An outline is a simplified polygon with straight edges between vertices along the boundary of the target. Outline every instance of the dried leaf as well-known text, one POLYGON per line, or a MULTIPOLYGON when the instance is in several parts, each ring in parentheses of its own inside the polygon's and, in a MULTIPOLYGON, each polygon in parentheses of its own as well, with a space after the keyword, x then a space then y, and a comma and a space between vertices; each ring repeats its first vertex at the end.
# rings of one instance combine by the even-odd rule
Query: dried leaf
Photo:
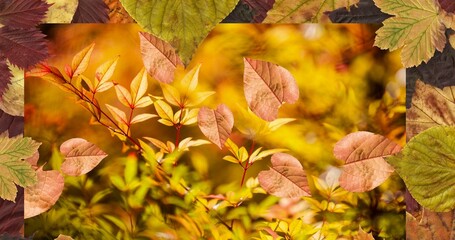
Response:
POLYGON ((442 213, 433 212, 426 209, 423 209, 423 215, 419 218, 415 218, 410 214, 406 212, 406 235, 407 239, 412 240, 417 240, 421 239, 430 240, 453 239, 455 235, 455 227, 453 224, 455 217, 454 211, 442 213))
POLYGON ((9 66, 13 73, 13 77, 6 91, 3 95, 0 100, 0 109, 9 114, 13 116, 24 116, 24 71, 20 69, 13 66, 9 66))
POLYGON ((217 24, 229 14, 237 4, 238 0, 208 1, 201 5, 199 1, 193 0, 172 0, 168 1, 154 0, 120 0, 120 1, 129 14, 136 20, 139 25, 147 31, 169 43, 175 48, 183 63, 187 65, 199 44, 217 24))
POLYGON ((77 8, 79 1, 80 0, 45 0, 50 4, 52 4, 49 9, 47 13, 47 17, 45 21, 45 23, 71 23, 71 19, 72 20, 77 8))
POLYGON ((258 176, 259 182, 262 188, 264 188, 268 193, 279 197, 292 198, 298 198, 311 195, 309 186, 307 180, 306 172, 302 168, 302 166, 298 160, 289 154, 281 153, 275 153, 271 159, 272 165, 269 170, 260 172, 258 176))
POLYGON ((451 0, 438 0, 439 4, 441 7, 441 8, 445 10, 446 12, 451 13, 455 12, 455 2, 451 0))
POLYGON ((8 88, 8 86, 11 81, 11 79, 13 76, 8 66, 6 59, 2 57, 0 57, 0 98, 8 88))
POLYGON ((275 64, 267 62, 245 58, 244 61, 245 65, 244 74, 244 93, 249 107, 253 112, 264 120, 271 121, 277 118, 279 107, 284 103, 293 103, 297 101, 299 97, 299 90, 295 80, 289 71, 275 64))
POLYGON ((217 145, 221 150, 226 141, 229 137, 231 133, 234 124, 234 120, 233 115, 229 108, 225 104, 220 104, 215 111, 206 107, 202 107, 199 111, 198 116, 198 125, 203 134, 213 143, 217 145))
POLYGON ((33 28, 27 29, 17 29, 6 26, 0 28, 0 52, 9 60, 11 64, 15 65, 23 69, 27 69, 33 66, 42 61, 48 57, 47 44, 45 38, 44 40, 45 35, 41 33, 38 29, 33 28))
POLYGON ((426 62, 433 56, 436 49, 442 51, 446 43, 445 31, 445 27, 443 23, 443 16, 439 14, 439 7, 434 0, 421 0, 417 1, 411 0, 392 1, 388 0, 374 0, 376 5, 384 12, 395 16, 384 21, 383 25, 376 33, 375 46, 392 51, 398 48, 403 47, 401 54, 402 62, 405 67, 410 67, 418 65, 423 61, 426 62))
POLYGON ((454 140, 455 128, 446 126, 437 126, 426 130, 413 137, 405 146, 401 152, 394 156, 388 157, 386 160, 392 165, 403 180, 414 199, 421 205, 433 211, 444 212, 455 209, 455 170, 455 144, 454 140))
POLYGON ((317 0, 275 0, 275 3, 272 9, 268 12, 266 17, 263 22, 266 23, 295 23, 318 22, 323 21, 323 12, 334 10, 343 7, 347 7, 351 5, 356 4, 359 0, 323 0, 325 1, 317 0))
POLYGON ((66 174, 72 176, 79 176, 85 174, 89 172, 99 164, 107 155, 107 154, 92 143, 80 138, 73 138, 64 142, 60 147, 60 151, 65 158, 65 160, 61 166, 61 171, 66 174))
POLYGON ((38 180, 36 184, 32 186, 25 189, 24 212, 24 219, 30 218, 38 215, 46 211, 52 207, 56 203, 60 196, 63 190, 64 186, 64 179, 62 175, 57 170, 43 171, 42 169, 38 169, 36 173, 37 173, 38 180))
POLYGON ((76 10, 72 19, 70 23, 107 23, 109 19, 108 12, 108 7, 103 0, 79 0, 76 10))
POLYGON ((145 32, 140 32, 139 36, 140 38, 140 44, 142 57, 145 67, 150 75, 157 80, 163 83, 172 83, 177 66, 183 66, 183 63, 175 52, 175 49, 168 43, 152 35, 145 32))
POLYGON ((8 131, 9 135, 9 137, 14 137, 18 135, 23 134, 24 124, 24 117, 20 116, 12 116, 0 110, 0 133, 3 132, 8 131))
POLYGON ((273 6, 275 0, 240 0, 233 11, 221 22, 226 23, 260 23, 264 20, 267 15, 267 13, 273 6))
POLYGON ((349 191, 354 192, 361 192, 370 191, 384 182, 395 170, 384 160, 384 158, 400 151, 402 147, 383 136, 368 132, 361 131, 359 132, 351 133, 336 143, 334 147, 334 154, 336 158, 345 161, 339 181, 340 181, 340 186, 349 191))
POLYGON ((349 8, 343 7, 335 10, 328 13, 329 19, 330 17, 331 22, 336 23, 364 23, 369 24, 380 23, 392 16, 384 13, 374 4, 373 0, 360 0, 359 3, 354 5, 349 8))
POLYGON ((6 3, 6 6, 0 9, 0 23, 7 26, 13 26, 17 28, 30 28, 35 26, 39 24, 44 18, 50 6, 45 1, 39 0, 14 0, 6 3))
POLYGON ((406 130, 407 138, 409 139, 421 132, 431 127, 441 125, 455 125, 455 102, 455 87, 447 87, 441 90, 442 89, 437 88, 418 80, 416 83, 414 95, 412 98, 412 107, 406 111, 406 130))
POLYGON ((358 236, 357 234, 354 238, 354 240, 374 240, 374 238, 371 232, 369 235, 367 232, 366 232, 359 226, 358 236))
POLYGON ((21 236, 21 229, 24 224, 24 217, 23 219, 24 211, 24 189, 18 186, 18 192, 14 202, 9 201, 0 199, 0 233, 3 234, 7 233, 13 236, 21 236))

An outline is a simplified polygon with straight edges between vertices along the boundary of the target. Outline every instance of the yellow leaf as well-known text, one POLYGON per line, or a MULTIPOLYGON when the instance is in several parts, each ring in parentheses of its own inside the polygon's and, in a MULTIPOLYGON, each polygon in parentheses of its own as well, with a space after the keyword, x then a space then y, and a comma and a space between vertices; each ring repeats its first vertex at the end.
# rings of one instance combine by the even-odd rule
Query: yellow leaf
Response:
POLYGON ((180 101, 181 99, 181 97, 179 91, 174 87, 168 84, 160 84, 160 85, 162 89, 163 95, 166 101, 171 104, 179 107, 183 105, 180 101))
POLYGON ((46 0, 47 3, 52 4, 47 13, 46 19, 43 21, 46 23, 71 23, 72 20, 77 8, 79 1, 77 0, 46 0))
POLYGON ((159 100, 154 102, 154 106, 158 114, 162 119, 167 120, 173 123, 175 123, 173 120, 174 114, 172 109, 166 102, 159 100))
POLYGON ((116 86, 115 84, 115 88, 118 100, 124 105, 128 107, 130 107, 133 105, 132 102, 132 97, 130 93, 129 93, 127 89, 122 86, 117 84, 116 86))
POLYGON ((235 158, 231 156, 227 156, 223 157, 223 159, 224 160, 234 163, 240 163, 238 162, 240 161, 235 158))
POLYGON ((132 105, 136 107, 136 104, 140 99, 146 92, 148 87, 147 77, 147 73, 143 67, 141 70, 135 77, 132 81, 130 85, 131 93, 132 105))
POLYGON ((87 69, 92 52, 94 48, 95 43, 92 43, 92 44, 82 50, 73 57, 71 67, 73 76, 78 75, 82 73, 87 69))
POLYGON ((95 72, 95 79, 97 84, 96 85, 97 91, 98 89, 98 88, 109 80, 112 76, 116 67, 118 61, 118 57, 115 58, 115 59, 108 61, 104 63, 97 68, 95 72))
POLYGON ((138 100, 138 101, 135 106, 135 108, 143 108, 149 106, 153 104, 153 102, 151 98, 152 97, 146 96, 145 96, 138 100))
POLYGON ((105 104, 107 108, 117 122, 118 123, 127 123, 126 114, 121 110, 115 107, 108 104, 105 104))
POLYGON ((189 96, 189 100, 187 101, 185 106, 188 107, 193 107, 198 105, 204 101, 209 97, 216 93, 213 91, 206 91, 204 92, 198 92, 189 96))
POLYGON ((145 114, 140 114, 136 116, 132 119, 131 124, 142 122, 152 118, 156 117, 158 116, 154 114, 150 114, 144 113, 145 114))

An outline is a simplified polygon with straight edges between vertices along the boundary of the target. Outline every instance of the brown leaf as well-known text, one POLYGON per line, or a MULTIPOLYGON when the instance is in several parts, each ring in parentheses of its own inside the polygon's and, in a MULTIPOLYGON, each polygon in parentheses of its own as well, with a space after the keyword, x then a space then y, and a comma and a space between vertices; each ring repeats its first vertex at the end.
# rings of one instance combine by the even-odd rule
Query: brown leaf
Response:
POLYGON ((409 240, 421 240, 419 239, 431 240, 454 239, 455 235, 455 226, 454 222, 455 218, 455 213, 454 211, 442 213, 433 212, 424 208, 422 216, 418 218, 414 218, 410 213, 406 213, 406 239, 409 240))
POLYGON ((311 195, 309 186, 307 180, 306 172, 302 168, 302 166, 298 160, 289 154, 281 153, 276 153, 271 157, 272 166, 269 170, 259 172, 258 179, 260 184, 268 193, 279 197, 296 198, 311 195))
POLYGON ((72 176, 79 176, 87 173, 97 166, 107 155, 107 154, 92 143, 80 138, 73 138, 64 142, 60 147, 60 152, 64 155, 65 159, 61 166, 61 171, 66 174, 72 176))
POLYGON ((299 97, 299 90, 295 80, 289 71, 275 64, 267 62, 246 58, 244 60, 244 92, 248 105, 253 112, 264 120, 271 121, 277 118, 279 109, 284 102, 293 103, 297 101, 299 97))
POLYGON ((360 132, 351 133, 336 143, 334 147, 334 154, 337 159, 345 161, 339 180, 340 182, 340 186, 349 191, 354 192, 363 192, 371 190, 383 183, 394 171, 394 168, 387 163, 384 159, 385 157, 401 151, 401 146, 383 136, 369 132, 360 131, 360 132))
POLYGON ((168 43, 148 33, 144 32, 140 32, 139 36, 140 38, 140 42, 142 58, 145 67, 150 75, 157 80, 163 83, 172 83, 174 78, 174 73, 178 65, 179 66, 183 66, 182 61, 176 53, 174 48, 168 43))
POLYGON ((25 189, 24 210, 24 219, 32 217, 40 214, 46 211, 52 207, 56 202, 59 198, 63 190, 64 186, 64 178, 58 171, 54 170, 48 171, 43 171, 40 167, 37 171, 38 182, 33 186, 29 187, 25 189))
POLYGON ((234 124, 234 120, 233 115, 230 109, 224 104, 220 104, 215 111, 206 107, 201 108, 198 114, 198 125, 202 132, 211 142, 215 144, 221 149, 226 141, 229 137, 231 133, 234 124))
POLYGON ((406 111, 406 131, 408 140, 420 132, 421 132, 431 127, 441 125, 448 125, 450 126, 455 125, 455 87, 446 87, 442 90, 419 80, 417 80, 415 86, 415 91, 413 97, 412 96, 411 108, 406 111))

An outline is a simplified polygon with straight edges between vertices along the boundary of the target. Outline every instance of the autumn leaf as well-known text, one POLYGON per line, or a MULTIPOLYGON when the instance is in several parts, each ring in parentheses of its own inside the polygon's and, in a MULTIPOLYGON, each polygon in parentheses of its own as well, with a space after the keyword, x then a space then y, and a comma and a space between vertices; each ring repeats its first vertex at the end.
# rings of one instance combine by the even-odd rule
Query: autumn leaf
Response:
POLYGON ((78 0, 78 4, 73 17, 70 23, 107 23, 109 19, 108 12, 108 7, 103 0, 78 0))
POLYGON ((139 36, 140 38, 140 43, 142 58, 145 67, 148 73, 154 78, 159 81, 163 83, 172 83, 173 81, 175 69, 179 66, 183 66, 182 62, 176 53, 174 48, 168 43, 148 33, 144 32, 140 32, 139 36))
POLYGON ((380 11, 380 9, 374 4, 373 0, 360 0, 358 3, 349 8, 343 7, 332 11, 328 13, 328 16, 333 23, 367 23, 371 24, 380 23, 391 16, 380 11))
POLYGON ((169 43, 175 48, 183 63, 187 65, 199 44, 217 24, 227 16, 234 8, 239 0, 208 1, 202 4, 198 1, 192 0, 172 0, 168 1, 154 0, 120 0, 122 4, 127 11, 137 22, 140 26, 157 37, 169 43))
POLYGON ((0 9, 0 23, 7 26, 13 26, 16 28, 29 28, 34 27, 40 23, 46 15, 46 13, 51 5, 46 3, 46 1, 40 0, 15 0, 13 1, 8 1, 4 7, 0 9))
POLYGON ((9 69, 6 58, 0 57, 0 96, 2 96, 7 89, 12 77, 14 77, 13 76, 10 69, 9 69))
POLYGON ((359 1, 357 0, 293 0, 275 0, 275 3, 272 9, 267 13, 267 17, 264 19, 263 23, 297 23, 318 22, 322 21, 324 16, 323 12, 334 10, 343 7, 347 7, 351 5, 355 4, 359 1))
POLYGON ((72 74, 68 77, 71 77, 79 75, 85 71, 87 69, 90 59, 92 53, 94 48, 95 43, 92 43, 92 44, 86 47, 75 55, 72 60, 71 67, 72 74))
POLYGON ((1 96, 0 103, 0 109, 12 116, 24 116, 24 71, 18 68, 13 66, 8 66, 12 70, 13 76, 7 88, 5 93, 1 96))
POLYGON ((375 45, 383 49, 388 49, 391 51, 403 47, 401 54, 402 62, 405 67, 410 67, 418 65, 423 61, 426 62, 433 56, 436 50, 443 51, 446 42, 445 31, 446 28, 443 23, 444 17, 440 12, 438 4, 433 0, 375 0, 375 4, 384 12, 388 14, 394 15, 394 17, 388 19, 383 22, 383 26, 376 32, 375 45))
POLYGON ((11 64, 15 65, 23 69, 27 69, 48 57, 47 46, 44 36, 39 30, 34 28, 26 29, 17 29, 7 26, 0 28, 0 52, 9 60, 11 64))
POLYGON ((80 0, 46 0, 49 4, 53 4, 52 5, 47 13, 47 17, 45 21, 45 23, 71 23, 71 19, 72 20, 77 8, 79 1, 80 0))
POLYGON ((18 135, 23 134, 24 122, 24 117, 20 116, 13 116, 6 113, 1 110, 0 111, 0 132, 3 132, 8 131, 9 135, 9 137, 14 137, 18 135))
POLYGON ((447 12, 451 13, 455 12, 455 2, 451 0, 438 0, 439 5, 440 3, 441 8, 445 10, 447 12))
POLYGON ((40 214, 46 211, 52 207, 56 203, 63 191, 64 185, 64 178, 59 171, 53 170, 47 171, 43 171, 41 168, 36 171, 38 180, 36 184, 32 186, 25 189, 24 210, 24 219, 30 218, 40 214))
POLYGON ((413 217, 410 213, 406 212, 406 221, 407 239, 430 239, 434 240, 445 239, 453 239, 455 236, 455 231, 453 223, 455 219, 455 211, 441 213, 429 211, 425 208, 422 212, 422 216, 418 218, 413 217))
POLYGON ((79 176, 85 174, 89 172, 99 164, 107 155, 107 154, 100 149, 94 144, 89 142, 84 139, 78 138, 73 138, 64 142, 60 147, 60 151, 65 158, 65 160, 61 166, 61 171, 66 174, 72 176, 79 176))
POLYGON ((340 186, 349 191, 354 192, 361 192, 370 191, 384 182, 395 170, 384 160, 384 158, 400 151, 402 147, 383 136, 368 132, 361 131, 349 134, 335 144, 333 152, 336 158, 345 162, 343 166, 342 173, 339 178, 340 186))
POLYGON ((354 238, 354 240, 374 240, 374 238, 372 234, 373 233, 369 233, 369 234, 366 232, 359 226, 358 236, 357 234, 354 238))
POLYGON ((24 189, 18 186, 18 192, 14 202, 9 201, 0 199, 0 233, 8 233, 14 236, 20 236, 21 229, 24 224, 24 217, 23 219, 24 211, 24 189))
POLYGON ((297 101, 299 97, 299 90, 295 80, 289 71, 278 65, 267 62, 246 58, 244 60, 244 93, 250 109, 258 116, 267 121, 271 121, 277 118, 278 110, 283 103, 293 103, 297 101))
POLYGON ((415 91, 412 99, 411 108, 406 111, 406 128, 407 138, 409 139, 423 131, 434 126, 443 125, 455 125, 455 101, 455 87, 446 87, 442 90, 429 84, 426 84, 418 80, 415 86, 415 91))
POLYGON ((426 130, 413 137, 405 146, 401 152, 394 156, 390 156, 385 160, 392 165, 403 180, 414 199, 421 205, 431 210, 441 212, 449 211, 455 208, 455 179, 455 147, 454 140, 455 128, 446 126, 437 126, 426 130))
POLYGON ((221 22, 226 23, 262 23, 266 16, 268 11, 273 7, 275 0, 240 0, 235 9, 221 22))
POLYGON ((268 193, 279 197, 292 198, 297 198, 311 195, 309 186, 307 180, 306 172, 302 168, 302 166, 298 160, 289 154, 281 153, 275 153, 271 159, 272 165, 269 170, 260 172, 258 176, 259 182, 262 188, 264 188, 268 193))
POLYGON ((221 149, 226 141, 229 137, 231 133, 234 124, 234 120, 233 115, 229 108, 225 104, 221 104, 214 110, 210 109, 206 107, 202 107, 199 111, 198 116, 198 125, 203 134, 213 143, 221 149))

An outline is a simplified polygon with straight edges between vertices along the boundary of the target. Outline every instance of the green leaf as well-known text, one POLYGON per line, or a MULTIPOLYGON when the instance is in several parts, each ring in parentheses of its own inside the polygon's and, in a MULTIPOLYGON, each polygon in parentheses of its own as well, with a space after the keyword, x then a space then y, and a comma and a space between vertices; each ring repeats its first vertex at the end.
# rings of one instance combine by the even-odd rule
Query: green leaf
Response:
POLYGON ((331 11, 340 8, 349 6, 355 4, 360 1, 356 0, 275 0, 275 2, 272 9, 267 12, 267 16, 262 23, 296 23, 319 22, 325 20, 322 18, 327 18, 324 12, 331 11))
POLYGON ((4 156, 10 158, 23 159, 27 158, 32 157, 37 150, 40 145, 40 143, 36 142, 30 138, 29 137, 25 138, 21 138, 17 137, 13 138, 7 138, 1 135, 0 140, 0 156, 4 156))
POLYGON ((393 50, 403 47, 401 54, 402 62, 406 68, 418 65, 423 61, 426 62, 433 56, 436 49, 442 51, 446 42, 445 31, 445 27, 443 23, 444 17, 440 12, 439 7, 434 0, 375 0, 375 4, 384 12, 396 16, 383 21, 384 26, 377 31, 377 35, 375 41, 375 46, 385 49, 393 50))
POLYGON ((409 191, 419 204, 429 209, 440 212, 450 211, 455 208, 455 137, 455 128, 446 126, 436 126, 422 132, 410 140, 400 153, 394 156, 388 157, 386 160, 393 166, 404 181, 409 191))
POLYGON ((202 2, 194 0, 170 0, 166 1, 158 0, 120 0, 123 6, 126 10, 137 22, 140 26, 157 37, 170 43, 176 50, 185 65, 188 64, 197 47, 200 43, 216 25, 224 19, 235 7, 239 0, 231 0, 209 1, 202 2))

